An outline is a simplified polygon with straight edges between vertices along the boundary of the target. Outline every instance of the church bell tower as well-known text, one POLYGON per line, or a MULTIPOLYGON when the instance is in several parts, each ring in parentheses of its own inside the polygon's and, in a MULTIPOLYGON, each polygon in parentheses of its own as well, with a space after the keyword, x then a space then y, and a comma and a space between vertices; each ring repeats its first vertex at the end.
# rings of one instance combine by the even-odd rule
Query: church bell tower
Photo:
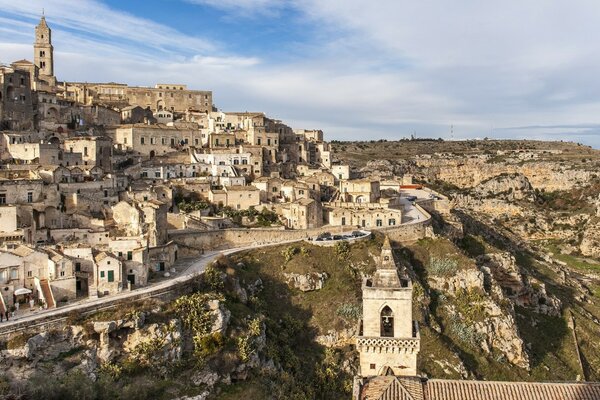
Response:
POLYGON ((53 47, 51 39, 51 30, 47 24, 44 16, 43 15, 39 23, 35 28, 34 59, 34 63, 39 70, 39 76, 41 80, 46 80, 50 85, 55 85, 53 54, 53 47))
POLYGON ((410 376, 417 376, 417 357, 420 347, 420 338, 417 322, 412 320, 412 282, 406 271, 398 269, 389 240, 386 236, 376 271, 372 277, 364 279, 362 287, 363 307, 363 318, 360 325, 357 340, 357 349, 360 355, 360 376, 365 377, 381 375, 410 376))

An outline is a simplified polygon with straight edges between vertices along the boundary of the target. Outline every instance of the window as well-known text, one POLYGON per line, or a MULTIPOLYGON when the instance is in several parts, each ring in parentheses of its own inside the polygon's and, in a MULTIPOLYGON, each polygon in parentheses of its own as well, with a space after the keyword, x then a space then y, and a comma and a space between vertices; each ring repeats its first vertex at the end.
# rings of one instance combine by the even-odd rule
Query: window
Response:
POLYGON ((341 224, 342 226, 346 225, 346 217, 342 217, 341 220, 341 224))
POLYGON ((145 139, 146 138, 142 137, 140 139, 140 144, 143 145, 145 144, 145 139))
POLYGON ((103 278, 105 277, 105 271, 100 271, 100 277, 103 278))
POLYGON ((18 269, 14 268, 15 269, 11 269, 10 274, 10 279, 18 279, 18 269))
POLYGON ((28 277, 32 277, 32 271, 28 271, 27 274, 28 277))
POLYGON ((65 271, 61 271, 60 274, 61 277, 64 277, 65 275, 65 271))
POLYGON ((393 316, 393 312, 389 306, 385 306, 381 312, 381 325, 380 336, 385 337, 393 337, 394 335, 393 316))
POLYGON ((382 221, 381 219, 377 219, 376 222, 376 226, 381 227, 382 225, 382 221))
POLYGON ((370 364, 370 369, 374 370, 376 368, 376 364, 370 364))
POLYGON ((160 171, 155 171, 155 178, 160 178, 161 176, 161 175, 160 171))
POLYGON ((396 225, 396 220, 394 219, 389 219, 388 224, 389 226, 393 226, 396 225))
POLYGON ((75 265, 75 270, 76 272, 80 272, 81 270, 81 263, 77 262, 75 265))
POLYGON ((32 203, 33 201, 33 192, 28 192, 27 195, 27 201, 28 203, 32 203))
POLYGON ((4 193, 0 193, 0 204, 6 204, 6 194, 4 193))
POLYGON ((133 251, 128 251, 127 254, 127 260, 132 260, 133 253, 131 252, 133 251))

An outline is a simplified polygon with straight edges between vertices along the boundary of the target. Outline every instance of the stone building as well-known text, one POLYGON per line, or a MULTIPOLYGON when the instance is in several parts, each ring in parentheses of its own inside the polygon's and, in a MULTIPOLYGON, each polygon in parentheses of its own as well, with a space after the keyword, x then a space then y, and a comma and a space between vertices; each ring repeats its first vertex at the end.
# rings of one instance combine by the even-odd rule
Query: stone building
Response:
POLYGON ((412 320, 412 295, 413 289, 411 280, 406 270, 398 268, 389 239, 386 237, 376 271, 372 277, 364 279, 362 287, 363 309, 363 317, 361 322, 357 339, 357 347, 360 357, 360 375, 364 377, 381 375, 412 376, 417 375, 417 357, 420 347, 420 337, 417 322, 412 320))
POLYGON ((212 203, 230 207, 237 210, 246 210, 252 207, 257 207, 260 203, 260 190, 253 186, 244 186, 235 185, 231 186, 227 186, 222 190, 210 190, 208 196, 209 201, 212 203))
POLYGON ((34 128, 33 120, 34 116, 33 111, 33 100, 31 80, 29 72, 18 69, 14 64, 10 67, 0 65, 0 130, 28 130, 34 128))
POLYGON ((378 180, 360 179, 355 180, 344 180, 340 182, 341 201, 359 203, 374 203, 378 201, 380 197, 380 184, 378 180))
POLYGON ((158 125, 135 124, 133 125, 124 125, 117 128, 114 134, 114 142, 120 150, 131 151, 144 155, 152 157, 179 150, 184 146, 188 146, 194 143, 196 139, 199 140, 201 134, 199 130, 188 128, 179 128, 174 126, 158 125))
POLYGON ((385 228, 400 225, 402 221, 402 211, 397 208, 390 208, 388 204, 372 203, 354 203, 332 202, 324 204, 324 217, 326 222, 333 226, 359 226, 363 228, 385 228))
POLYGON ((67 152, 72 153, 78 153, 82 154, 82 158, 84 165, 91 166, 99 166, 105 171, 112 171, 112 165, 111 159, 112 151, 112 141, 110 138, 102 136, 74 136, 64 140, 64 147, 67 152))
POLYGON ((65 82, 61 85, 65 98, 86 105, 94 105, 99 104, 122 108, 131 105, 137 105, 143 108, 149 108, 153 112, 164 110, 181 113, 191 110, 207 113, 213 110, 212 91, 187 90, 186 85, 168 84, 158 84, 153 87, 134 87, 118 83, 99 83, 65 82))
POLYGON ((320 202, 309 198, 303 198, 296 201, 292 202, 283 209, 283 215, 286 219, 288 227, 294 229, 309 229, 321 227, 323 224, 323 220, 322 207, 320 202))

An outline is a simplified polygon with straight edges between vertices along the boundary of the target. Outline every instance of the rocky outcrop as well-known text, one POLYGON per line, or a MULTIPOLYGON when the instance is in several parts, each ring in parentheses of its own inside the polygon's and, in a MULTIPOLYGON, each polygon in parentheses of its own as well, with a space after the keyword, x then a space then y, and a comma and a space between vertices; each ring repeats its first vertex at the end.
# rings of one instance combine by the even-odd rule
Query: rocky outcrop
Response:
POLYGON ((537 279, 524 275, 520 270, 513 255, 507 252, 502 252, 483 255, 477 258, 477 262, 486 278, 486 287, 489 291, 494 292, 500 299, 505 297, 511 300, 513 304, 530 308, 536 312, 548 315, 556 316, 560 315, 562 305, 560 300, 556 297, 547 293, 545 284, 537 279))
POLYGON ((529 358, 523 341, 519 335, 515 319, 514 313, 508 312, 492 301, 487 301, 485 304, 485 311, 486 317, 474 325, 475 329, 483 339, 480 343, 482 350, 489 354, 494 349, 506 357, 507 361, 514 365, 525 369, 529 369, 529 358))
POLYGON ((226 308, 223 303, 218 300, 208 300, 207 307, 210 311, 212 320, 211 330, 210 328, 211 333, 216 333, 225 334, 231 316, 231 312, 226 308))
POLYGON ((580 250, 581 254, 591 257, 600 258, 600 216, 592 218, 586 223, 584 228, 582 240, 580 244, 580 250))
POLYGON ((322 289, 328 276, 326 273, 321 273, 316 272, 312 273, 303 274, 289 273, 285 273, 283 274, 285 278, 286 282, 291 288, 295 288, 300 290, 304 292, 312 291, 322 289))
POLYGON ((523 200, 535 201, 535 196, 531 184, 525 176, 519 173, 513 174, 505 174, 494 177, 486 181, 482 182, 473 189, 473 194, 479 197, 486 198, 491 197, 502 198, 509 201, 519 200, 523 200))
POLYGON ((452 276, 448 277, 435 276, 431 275, 428 278, 430 287, 443 293, 454 295, 460 290, 479 289, 484 290, 484 274, 479 270, 471 268, 469 269, 460 270, 452 276))
POLYGON ((596 171, 585 169, 573 169, 571 165, 545 161, 536 161, 524 162, 519 160, 500 162, 491 162, 488 156, 475 156, 471 158, 457 157, 418 158, 416 162, 423 172, 427 179, 432 181, 439 180, 447 182, 462 188, 472 188, 485 181, 503 174, 521 174, 526 177, 534 188, 550 191, 565 190, 582 186, 590 182, 596 171))

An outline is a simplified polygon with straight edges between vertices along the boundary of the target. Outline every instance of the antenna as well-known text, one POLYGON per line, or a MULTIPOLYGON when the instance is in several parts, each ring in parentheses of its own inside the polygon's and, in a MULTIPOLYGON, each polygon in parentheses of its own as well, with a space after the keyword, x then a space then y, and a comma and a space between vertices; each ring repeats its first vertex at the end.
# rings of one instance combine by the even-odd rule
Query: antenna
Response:
POLYGON ((45 16, 45 10, 43 7, 42 12, 42 16, 45 16))
POLYGON ((453 134, 454 130, 453 127, 453 123, 451 126, 451 133, 450 131, 451 135, 451 139, 453 139, 453 134))

